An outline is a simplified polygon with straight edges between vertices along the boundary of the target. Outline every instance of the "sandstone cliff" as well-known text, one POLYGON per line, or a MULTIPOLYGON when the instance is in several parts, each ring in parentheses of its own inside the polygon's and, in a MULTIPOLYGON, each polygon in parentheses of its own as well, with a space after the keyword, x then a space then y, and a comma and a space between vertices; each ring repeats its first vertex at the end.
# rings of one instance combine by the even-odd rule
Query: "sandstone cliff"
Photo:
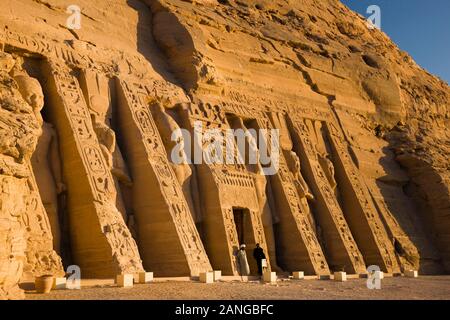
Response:
POLYGON ((0 18, 0 298, 20 297, 17 284, 21 278, 62 273, 62 264, 79 264, 85 277, 105 277, 148 270, 166 276, 190 275, 216 268, 227 274, 236 274, 233 251, 244 240, 249 247, 259 242, 268 254, 272 269, 282 272, 303 270, 310 274, 327 274, 335 269, 360 274, 373 263, 388 273, 417 268, 423 273, 450 272, 449 115, 450 91, 447 84, 420 68, 407 53, 401 51, 382 31, 368 29, 365 20, 335 0, 318 1, 308 0, 155 0, 77 1, 81 11, 81 29, 67 29, 67 3, 56 0, 3 0, 0 18), (196 120, 206 128, 279 129, 281 133, 280 172, 266 179, 247 166, 180 166, 169 161, 170 131, 180 127, 193 131, 196 120))

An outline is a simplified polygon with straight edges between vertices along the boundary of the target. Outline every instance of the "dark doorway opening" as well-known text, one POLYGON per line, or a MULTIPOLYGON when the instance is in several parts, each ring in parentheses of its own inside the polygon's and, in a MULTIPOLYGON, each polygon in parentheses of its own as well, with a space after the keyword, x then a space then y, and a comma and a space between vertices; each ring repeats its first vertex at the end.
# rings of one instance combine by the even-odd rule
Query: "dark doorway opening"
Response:
POLYGON ((233 215, 238 238, 239 245, 244 244, 246 245, 246 251, 248 262, 250 267, 250 271, 251 275, 257 275, 257 267, 256 262, 253 258, 253 249, 255 248, 256 244, 255 236, 252 223, 250 211, 248 209, 240 208, 233 208, 233 215))
POLYGON ((233 209, 233 213, 235 224, 239 242, 239 244, 244 244, 245 242, 245 234, 244 229, 245 231, 244 222, 245 217, 244 212, 244 210, 242 209, 233 209))

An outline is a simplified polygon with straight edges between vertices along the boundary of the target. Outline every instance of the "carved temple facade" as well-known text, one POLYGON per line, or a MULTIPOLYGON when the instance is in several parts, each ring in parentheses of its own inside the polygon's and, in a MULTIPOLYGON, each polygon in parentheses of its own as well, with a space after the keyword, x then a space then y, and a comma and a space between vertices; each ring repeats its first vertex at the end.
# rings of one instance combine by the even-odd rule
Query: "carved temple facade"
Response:
POLYGON ((84 278, 111 278, 118 274, 152 271, 158 276, 198 276, 201 272, 221 270, 224 275, 238 275, 235 252, 242 243, 246 243, 252 275, 257 273, 256 262, 251 258, 253 249, 258 242, 265 251, 271 269, 280 273, 302 271, 309 275, 327 275, 337 270, 355 274, 365 273, 368 265, 376 265, 389 274, 420 267, 419 249, 411 239, 416 235, 404 230, 389 210, 374 182, 362 175, 337 115, 326 105, 295 106, 273 109, 236 101, 189 97, 177 86, 147 74, 148 68, 142 58, 136 56, 122 57, 97 55, 83 50, 76 50, 4 30, 2 50, 21 62, 8 71, 26 103, 29 97, 42 95, 43 105, 34 108, 30 115, 34 117, 39 138, 29 156, 21 160, 21 171, 1 178, 2 193, 21 192, 27 197, 19 220, 12 217, 14 228, 22 230, 26 241, 14 250, 23 251, 23 278, 50 273, 62 275, 64 266, 79 265, 84 278), (200 129, 215 129, 221 132, 231 129, 251 130, 278 129, 280 134, 279 167, 274 175, 263 176, 258 167, 245 164, 174 164, 170 156, 174 144, 170 133, 181 128, 193 133, 200 129), (126 60, 119 68, 116 62, 122 59, 126 60))

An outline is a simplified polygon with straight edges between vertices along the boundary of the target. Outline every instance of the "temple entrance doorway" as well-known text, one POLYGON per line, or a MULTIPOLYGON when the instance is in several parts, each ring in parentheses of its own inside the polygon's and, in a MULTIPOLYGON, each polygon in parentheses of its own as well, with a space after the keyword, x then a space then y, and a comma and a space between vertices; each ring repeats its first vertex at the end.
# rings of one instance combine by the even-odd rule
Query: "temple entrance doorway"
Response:
POLYGON ((239 245, 244 244, 246 245, 246 251, 251 273, 251 275, 257 275, 257 267, 256 263, 253 258, 253 250, 256 245, 254 232, 250 212, 248 209, 240 208, 233 208, 233 214, 239 245))

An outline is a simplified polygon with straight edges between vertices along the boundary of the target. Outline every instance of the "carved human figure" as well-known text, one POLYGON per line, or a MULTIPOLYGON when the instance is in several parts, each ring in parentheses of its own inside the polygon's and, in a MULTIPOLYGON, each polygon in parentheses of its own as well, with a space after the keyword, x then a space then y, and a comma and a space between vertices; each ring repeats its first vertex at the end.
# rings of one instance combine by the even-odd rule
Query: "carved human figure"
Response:
POLYGON ((249 163, 247 164, 252 172, 255 173, 255 185, 259 204, 259 208, 261 213, 264 225, 268 226, 273 224, 273 219, 266 194, 267 179, 263 172, 263 169, 260 162, 260 156, 257 143, 254 137, 250 133, 244 123, 242 119, 236 117, 233 122, 237 124, 237 126, 246 132, 246 139, 248 146, 249 154, 254 155, 254 163, 249 163))
POLYGON ((31 158, 31 162, 41 198, 49 219, 53 236, 54 248, 57 253, 60 253, 61 237, 59 218, 59 205, 58 198, 65 190, 65 186, 62 181, 61 160, 59 154, 58 140, 56 131, 50 123, 44 122, 42 128, 42 134, 39 138, 36 150, 31 158))
POLYGON ((268 200, 266 194, 267 179, 265 175, 263 175, 262 169, 255 174, 255 184, 257 196, 259 204, 259 207, 261 214, 264 226, 272 226, 273 220, 268 200))
POLYGON ((117 145, 115 132, 112 130, 108 124, 100 120, 95 114, 91 114, 92 123, 98 139, 99 139, 100 145, 102 152, 113 175, 115 177, 121 182, 127 186, 131 186, 132 182, 126 165, 122 155, 117 145))
POLYGON ((14 79, 18 85, 19 91, 24 99, 33 109, 35 115, 40 125, 42 125, 43 121, 41 111, 44 106, 44 96, 42 88, 38 80, 31 77, 20 67, 16 66, 13 71, 13 75, 14 79))
POLYGON ((255 187, 259 206, 259 212, 260 212, 267 244, 272 270, 280 273, 283 270, 277 265, 275 238, 273 228, 273 224, 280 218, 272 216, 274 215, 270 207, 269 201, 267 189, 267 177, 264 173, 260 161, 260 156, 257 143, 254 137, 250 133, 241 118, 235 118, 233 122, 237 124, 237 126, 246 132, 246 138, 250 153, 255 155, 255 163, 248 164, 254 174, 255 187))
POLYGON ((330 155, 326 153, 322 152, 318 152, 318 161, 324 172, 331 187, 334 192, 336 192, 337 184, 336 180, 335 179, 335 171, 334 166, 330 158, 330 155))
POLYGON ((111 125, 111 98, 109 84, 109 80, 105 75, 101 74, 94 70, 83 70, 80 84, 83 89, 87 103, 91 113, 91 118, 94 129, 100 144, 101 151, 113 176, 116 193, 115 203, 117 208, 121 213, 125 222, 128 220, 127 213, 130 209, 132 200, 128 195, 131 193, 124 189, 132 187, 132 181, 128 169, 116 140, 116 136, 111 125))
POLYGON ((308 201, 314 201, 314 195, 312 194, 308 185, 304 179, 301 173, 301 165, 300 160, 296 153, 292 151, 288 151, 290 152, 285 152, 289 168, 293 175, 294 183, 300 198, 301 205, 309 220, 312 227, 315 229, 316 224, 309 205, 308 201))
POLYGON ((314 200, 314 197, 310 190, 308 185, 304 179, 301 173, 301 165, 300 160, 296 153, 290 150, 287 154, 286 158, 288 162, 289 167, 293 175, 295 184, 300 197, 305 198, 309 200, 314 200))
POLYGON ((42 126, 36 149, 31 158, 31 162, 37 184, 42 202, 46 210, 49 220, 53 237, 54 248, 56 252, 60 253, 61 237, 59 219, 59 213, 58 196, 66 190, 62 180, 61 161, 59 155, 59 150, 57 134, 55 130, 51 124, 43 121, 41 111, 44 106, 44 96, 42 88, 38 80, 31 77, 20 66, 16 66, 16 68, 13 72, 13 76, 24 99, 32 108, 38 122, 42 126))
POLYGON ((172 159, 172 150, 178 145, 183 143, 183 138, 181 134, 178 138, 177 136, 177 141, 172 141, 172 134, 180 130, 179 126, 176 122, 166 111, 164 106, 159 103, 155 104, 153 109, 154 119, 159 131, 170 162, 178 181, 182 187, 183 192, 187 201, 192 215, 196 224, 202 221, 201 220, 200 201, 198 197, 198 192, 191 192, 194 190, 198 190, 196 177, 193 174, 193 170, 187 161, 187 155, 182 148, 179 148, 179 158, 186 160, 179 164, 174 163, 172 159))
POLYGON ((293 146, 293 143, 291 138, 289 132, 287 125, 286 120, 283 114, 281 113, 276 112, 272 112, 271 114, 270 112, 270 117, 275 128, 279 130, 280 138, 280 145, 282 149, 283 150, 287 151, 292 150, 293 146))
POLYGON ((121 213, 125 221, 127 221, 127 210, 120 187, 119 182, 120 182, 126 187, 131 187, 132 183, 130 176, 129 176, 127 168, 120 152, 117 147, 115 132, 104 122, 99 120, 99 118, 96 114, 92 113, 91 118, 94 130, 99 141, 101 150, 108 167, 113 175, 114 179, 114 184, 117 191, 117 197, 115 200, 117 208, 121 213))
POLYGON ((91 116, 95 131, 101 145, 103 154, 104 154, 112 173, 119 181, 128 186, 132 183, 129 172, 120 150, 117 144, 115 132, 111 128, 111 100, 109 86, 109 81, 107 77, 92 70, 84 70, 81 84, 86 94, 86 99, 91 112, 91 116))
POLYGON ((336 194, 337 191, 337 183, 335 179, 335 173, 334 166, 329 153, 327 149, 327 144, 328 146, 325 130, 322 121, 312 121, 308 120, 306 123, 310 131, 310 135, 314 141, 315 148, 317 155, 317 159, 321 167, 325 174, 330 185, 332 189, 336 194))

